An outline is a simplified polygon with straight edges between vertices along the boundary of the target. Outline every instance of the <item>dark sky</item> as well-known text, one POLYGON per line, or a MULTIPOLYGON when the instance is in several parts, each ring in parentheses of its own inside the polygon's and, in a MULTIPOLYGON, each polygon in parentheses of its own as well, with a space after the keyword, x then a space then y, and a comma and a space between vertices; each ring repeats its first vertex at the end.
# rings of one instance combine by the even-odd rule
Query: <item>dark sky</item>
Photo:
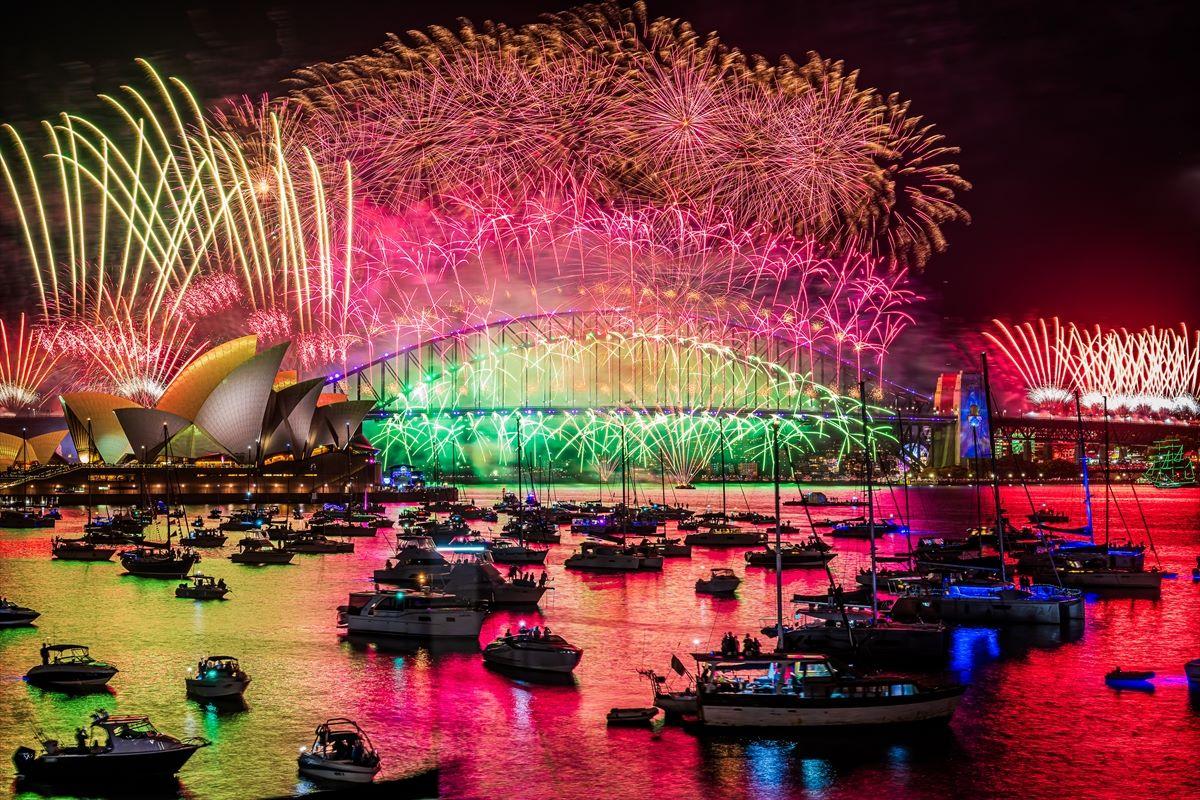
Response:
MULTIPOLYGON (((1127 326, 1200 324, 1200 142, 1196 90, 1200 14, 1190 2, 977 2, 938 0, 915 2, 724 2, 650 2, 651 14, 684 17, 700 30, 717 29, 727 43, 770 56, 816 50, 860 69, 863 84, 901 92, 954 143, 961 146, 963 173, 977 187, 963 199, 975 219, 973 226, 949 230, 950 251, 934 259, 918 282, 931 301, 922 312, 928 327, 976 329, 993 315, 1015 320, 1050 313, 1083 323, 1127 326)), ((95 107, 93 95, 138 78, 131 59, 146 56, 165 73, 181 76, 205 99, 274 90, 290 69, 317 60, 333 60, 371 49, 384 35, 464 16, 519 24, 570 2, 365 3, 356 1, 202 3, 198 2, 94 3, 69 13, 59 4, 25 2, 20 13, 6 7, 0 85, 0 120, 27 121, 68 109, 86 112, 95 107)))

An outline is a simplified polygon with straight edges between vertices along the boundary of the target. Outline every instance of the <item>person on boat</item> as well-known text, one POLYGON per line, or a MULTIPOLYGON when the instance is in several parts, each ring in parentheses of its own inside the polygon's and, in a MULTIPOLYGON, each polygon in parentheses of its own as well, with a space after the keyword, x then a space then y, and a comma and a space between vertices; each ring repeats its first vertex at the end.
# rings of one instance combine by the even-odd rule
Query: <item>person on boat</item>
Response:
POLYGON ((223 578, 219 578, 217 584, 218 588, 224 589, 226 586, 225 582, 223 578))
POLYGON ((507 641, 511 641, 512 637, 511 628, 507 626, 504 633, 504 639, 507 641))
POLYGON ((543 630, 543 637, 548 639, 551 634, 551 630, 547 624, 543 630))
POLYGON ((539 588, 544 588, 548 580, 548 573, 543 572, 538 582, 539 588))
POLYGON ((84 728, 80 727, 76 729, 75 736, 77 747, 81 749, 86 749, 87 745, 87 732, 84 728))

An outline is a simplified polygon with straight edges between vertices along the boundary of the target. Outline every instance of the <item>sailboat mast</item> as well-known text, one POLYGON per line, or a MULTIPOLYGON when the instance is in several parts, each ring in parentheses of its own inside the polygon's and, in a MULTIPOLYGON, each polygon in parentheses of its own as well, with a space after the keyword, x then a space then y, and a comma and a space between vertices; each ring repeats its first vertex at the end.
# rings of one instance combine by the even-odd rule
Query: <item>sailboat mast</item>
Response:
POLYGON ((620 451, 621 463, 621 474, 622 478, 621 489, 621 504, 623 508, 627 506, 627 489, 628 479, 627 470, 626 429, 624 421, 622 421, 621 430, 621 447, 620 451))
POLYGON ((719 417, 719 434, 720 456, 721 478, 722 514, 722 522, 727 521, 726 471, 725 448, 724 430, 723 417, 719 417))
POLYGON ((522 508, 523 500, 523 495, 522 484, 523 478, 521 424, 522 423, 519 410, 516 418, 517 426, 516 447, 517 465, 517 493, 518 511, 522 508))
POLYGON ((1094 543, 1092 500, 1091 499, 1090 484, 1082 419, 1080 393, 1075 392, 1075 402, 1077 418, 1078 446, 1086 516, 1086 522, 1089 538, 1094 543))
POLYGON ((1107 400, 1107 395, 1102 397, 1104 421, 1104 443, 1103 466, 1105 483, 1104 508, 1105 527, 1104 532, 1104 541, 1107 549, 1110 537, 1110 520, 1109 499, 1112 492, 1110 472, 1110 459, 1109 426, 1107 400))
POLYGON ((989 454, 992 477, 993 497, 995 509, 995 528, 999 554, 1000 576, 1002 582, 1006 582, 1005 547, 999 478, 996 461, 995 442, 988 366, 986 353, 981 353, 981 359, 984 388, 984 399, 988 429, 989 454))
POLYGON ((911 516, 908 475, 910 470, 910 464, 905 449, 905 438, 903 418, 900 406, 900 395, 896 394, 896 413, 897 435, 899 462, 903 469, 902 479, 903 483, 904 518, 906 546, 910 561, 910 567, 914 566, 913 561, 913 550, 911 540, 911 516))
POLYGON ((873 502, 873 466, 870 451, 870 442, 867 411, 865 399, 865 382, 859 381, 861 419, 863 430, 863 458, 867 497, 867 519, 869 542, 871 573, 871 581, 872 621, 876 622, 878 618, 876 538, 874 519, 873 502))
POLYGON ((773 478, 775 525, 775 578, 777 623, 776 628, 776 638, 777 646, 782 652, 784 643, 782 571, 781 531, 782 523, 781 519, 780 474, 779 422, 777 418, 772 424, 773 437, 772 442, 773 478))

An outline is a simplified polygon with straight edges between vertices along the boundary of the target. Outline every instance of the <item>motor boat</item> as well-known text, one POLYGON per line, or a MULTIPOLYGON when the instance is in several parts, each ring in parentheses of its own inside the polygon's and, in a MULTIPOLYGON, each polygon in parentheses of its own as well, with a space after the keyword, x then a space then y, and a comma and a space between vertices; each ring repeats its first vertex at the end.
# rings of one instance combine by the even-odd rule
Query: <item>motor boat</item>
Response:
MULTIPOLYGON (((515 566, 510 567, 507 577, 498 569, 487 551, 472 553, 453 562, 449 573, 432 579, 428 585, 435 590, 448 593, 468 601, 485 601, 489 607, 536 607, 545 593, 551 588, 547 584, 547 573, 542 572, 540 580, 531 572, 523 573, 515 566)), ((422 585, 418 584, 409 588, 421 589, 422 585)))
POLYGON ((0 509, 0 528, 21 529, 44 528, 54 528, 57 517, 38 512, 16 509, 0 509))
MULTIPOLYGON (((837 555, 826 550, 812 549, 803 544, 798 544, 783 542, 780 547, 778 553, 779 564, 784 567, 822 567, 837 555)), ((776 550, 770 544, 759 550, 748 551, 743 555, 748 566, 758 566, 774 568, 777 560, 776 550)))
POLYGON ((732 595, 740 585, 741 580, 732 569, 724 568, 713 568, 710 573, 710 577, 697 579, 695 586, 695 591, 701 594, 724 595, 732 595))
POLYGON ((284 545, 284 549, 290 552, 306 554, 329 554, 354 553, 354 542, 333 540, 323 535, 305 531, 299 533, 284 545))
POLYGON ((231 656, 216 655, 203 658, 198 662, 195 673, 185 679, 186 691, 189 696, 202 699, 224 699, 241 697, 251 681, 251 677, 241 669, 238 660, 231 656))
POLYGON ((344 718, 335 718, 326 721, 316 728, 313 744, 300 752, 298 759, 298 771, 303 776, 320 781, 352 783, 371 783, 381 768, 381 761, 368 736, 354 721, 344 718))
POLYGON ((40 613, 32 609, 17 604, 0 596, 0 628, 6 628, 30 625, 39 617, 40 613))
POLYGON ((569 643, 560 635, 522 627, 516 634, 502 635, 485 647, 482 654, 483 661, 488 665, 522 670, 566 674, 574 670, 582 658, 582 649, 569 643))
POLYGON ((580 544, 578 551, 567 558, 564 563, 566 568, 593 571, 628 571, 661 570, 663 561, 661 556, 641 554, 637 549, 607 542, 585 541, 580 544))
POLYGON ((620 707, 614 707, 606 714, 606 721, 608 726, 649 726, 659 713, 659 707, 640 707, 636 708, 620 707))
POLYGON ((957 706, 966 687, 959 685, 927 686, 909 678, 885 676, 860 678, 838 669, 824 655, 767 653, 746 656, 715 653, 694 653, 698 668, 697 701, 700 722, 707 727, 800 728, 879 726, 949 720, 957 706))
POLYGON ((191 583, 180 583, 175 590, 175 597, 199 600, 223 600, 230 590, 223 579, 219 580, 203 574, 193 574, 191 578, 191 583))
POLYGON ((763 530, 745 529, 736 526, 724 524, 717 524, 705 530, 699 530, 689 533, 684 540, 687 545, 713 547, 750 546, 764 545, 767 541, 767 535, 763 530))
POLYGON ((686 543, 681 539, 663 539, 655 544, 663 557, 672 558, 690 558, 692 554, 692 546, 686 543))
POLYGON ((1037 509, 1027 516, 1027 520, 1032 524, 1057 523, 1065 523, 1069 521, 1070 517, 1066 513, 1060 512, 1044 504, 1041 508, 1037 509))
POLYGON ((488 546, 493 559, 496 563, 509 564, 544 564, 549 550, 532 548, 513 540, 507 539, 497 539, 491 541, 488 546))
POLYGON ((91 717, 91 744, 87 730, 81 728, 76 731, 76 745, 65 747, 39 733, 40 754, 28 747, 19 747, 12 758, 19 778, 50 784, 73 784, 93 790, 99 786, 131 788, 156 780, 168 779, 179 771, 196 751, 211 744, 208 740, 198 737, 181 740, 158 731, 145 715, 111 715, 98 710, 91 717))
POLYGON ((432 581, 449 573, 452 564, 438 551, 433 539, 425 536, 398 537, 396 550, 383 569, 373 571, 373 578, 376 582, 394 585, 427 585, 432 581))
POLYGON ((1083 596, 1079 590, 1039 584, 1018 588, 1006 583, 990 581, 964 582, 950 584, 938 590, 928 591, 918 589, 897 599, 892 609, 893 618, 922 620, 935 619, 951 622, 995 624, 1063 624, 1084 618, 1083 596))
MULTIPOLYGON (((690 680, 688 686, 682 690, 672 690, 667 687, 667 677, 659 674, 652 670, 639 669, 637 673, 648 679, 651 683, 654 698, 653 705, 662 710, 668 719, 677 718, 685 716, 695 716, 698 712, 697 697, 693 683, 690 680)), ((679 670, 683 670, 683 665, 673 656, 673 665, 677 666, 679 670)))
MULTIPOLYGON (((827 602, 809 602, 797 608, 794 617, 807 620, 783 628, 782 652, 821 653, 879 666, 929 664, 944 662, 947 656, 950 638, 949 630, 940 622, 901 622, 873 612, 870 607, 837 605, 827 602)), ((777 630, 772 626, 761 629, 765 636, 777 636, 777 630)))
POLYGON ((224 546, 228 537, 219 530, 206 528, 203 518, 197 517, 192 523, 188 534, 180 537, 181 545, 189 547, 204 548, 212 548, 224 546))
POLYGON ((273 545, 266 538, 248 537, 241 540, 238 551, 228 556, 234 563, 250 565, 277 565, 290 564, 294 556, 293 552, 273 545))
POLYGON ((91 690, 103 687, 119 671, 116 667, 92 658, 88 646, 73 644, 43 644, 40 649, 41 663, 31 668, 24 676, 27 682, 38 687, 68 691, 91 690))
POLYGON ((351 633, 428 638, 477 638, 487 613, 482 604, 465 601, 451 594, 427 591, 371 591, 351 593, 347 604, 338 608, 338 623, 351 633))
POLYGON ((832 524, 830 528, 830 535, 851 538, 870 538, 873 529, 874 535, 905 533, 909 530, 906 526, 891 519, 877 521, 871 524, 861 518, 854 520, 846 520, 832 524))
POLYGON ((1200 690, 1200 658, 1186 662, 1184 669, 1189 688, 1192 691, 1200 690))
POLYGON ((168 547, 140 546, 131 550, 124 551, 120 555, 121 564, 129 574, 142 577, 179 579, 187 576, 194 565, 201 560, 200 555, 191 550, 168 547))
POLYGON ((82 561, 109 561, 116 552, 118 548, 99 545, 85 538, 71 539, 54 537, 51 542, 52 558, 59 560, 82 561))
POLYGON ((1105 674, 1105 683, 1110 686, 1132 688, 1152 688, 1150 681, 1154 678, 1156 673, 1150 670, 1126 670, 1118 667, 1105 674))
POLYGON ((220 507, 212 507, 207 515, 208 519, 215 520, 221 520, 223 516, 220 507))

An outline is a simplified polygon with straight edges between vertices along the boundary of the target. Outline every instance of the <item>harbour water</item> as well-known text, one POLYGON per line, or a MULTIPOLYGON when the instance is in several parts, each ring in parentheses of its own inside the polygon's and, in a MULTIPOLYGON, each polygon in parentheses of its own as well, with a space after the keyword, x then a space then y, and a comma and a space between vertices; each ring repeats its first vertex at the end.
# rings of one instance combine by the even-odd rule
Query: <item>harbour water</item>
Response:
MULTIPOLYGON (((346 640, 339 635, 335 610, 391 553, 393 531, 357 541, 353 555, 297 556, 292 566, 245 567, 227 560, 237 536, 221 551, 205 551, 200 569, 230 583, 230 600, 205 604, 173 597, 175 583, 124 576, 118 562, 91 564, 50 561, 49 538, 81 530, 83 510, 67 508, 57 530, 0 531, 0 593, 42 612, 36 628, 0 631, 0 791, 16 791, 10 753, 20 744, 31 744, 35 725, 65 741, 94 709, 149 714, 162 731, 213 740, 182 771, 180 792, 187 797, 227 800, 303 793, 314 788, 296 777, 295 757, 319 723, 334 715, 354 718, 370 733, 383 758, 383 778, 401 777, 438 765, 441 796, 452 798, 672 798, 1179 797, 1200 797, 1200 701, 1188 694, 1182 664, 1200 656, 1200 585, 1190 578, 1200 546, 1200 489, 1165 491, 1139 487, 1137 492, 1163 570, 1179 576, 1164 581, 1160 599, 1089 597, 1083 628, 961 628, 953 633, 950 672, 970 686, 952 723, 945 730, 845 735, 818 733, 781 737, 700 734, 680 728, 607 729, 603 719, 609 707, 649 705, 651 687, 635 673, 640 666, 666 672, 670 657, 717 645, 723 632, 755 632, 775 614, 773 572, 744 566, 741 549, 695 549, 692 559, 669 559, 662 574, 595 575, 565 571, 562 563, 580 537, 566 535, 547 560, 553 589, 538 612, 498 612, 486 619, 480 642, 522 621, 549 625, 585 651, 572 685, 540 685, 515 680, 482 667, 478 646, 426 646, 346 640), (81 643, 120 669, 107 694, 68 697, 27 686, 22 679, 43 641, 81 643), (223 710, 184 699, 184 672, 205 654, 235 654, 253 678, 244 710, 223 710), (726 565, 745 577, 735 599, 697 597, 695 578, 726 565), (1102 676, 1116 665, 1158 672, 1153 693, 1109 690, 1102 676)), ((932 534, 958 533, 976 520, 977 496, 971 488, 918 488, 908 493, 914 531, 932 534)), ((1110 531, 1143 540, 1141 515, 1128 487, 1118 487, 1110 531)), ((867 559, 867 543, 833 539, 839 554, 831 566, 849 585, 867 559)), ((729 509, 771 512, 770 486, 728 487, 729 509)), ((1034 499, 1082 515, 1078 487, 1034 487, 1034 499)), ((785 594, 825 589, 820 569, 785 571, 785 594)), ((694 508, 720 504, 720 487, 708 485, 676 496, 694 508)), ((1020 520, 1029 508, 1022 488, 1004 488, 1004 502, 1020 520)), ((596 487, 563 486, 555 493, 564 500, 596 497, 596 487)), ((471 487, 467 495, 491 504, 499 487, 471 487)), ((883 553, 904 549, 904 537, 891 535, 880 546, 883 553)), ((886 515, 902 498, 886 489, 879 499, 886 515)), ((851 515, 844 509, 812 509, 817 519, 851 515)), ((785 516, 805 529, 803 508, 786 508, 785 516)), ((1103 506, 1098 502, 1097 531, 1104 530, 1103 506)), ((845 497, 852 488, 826 490, 845 497)))

